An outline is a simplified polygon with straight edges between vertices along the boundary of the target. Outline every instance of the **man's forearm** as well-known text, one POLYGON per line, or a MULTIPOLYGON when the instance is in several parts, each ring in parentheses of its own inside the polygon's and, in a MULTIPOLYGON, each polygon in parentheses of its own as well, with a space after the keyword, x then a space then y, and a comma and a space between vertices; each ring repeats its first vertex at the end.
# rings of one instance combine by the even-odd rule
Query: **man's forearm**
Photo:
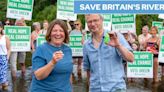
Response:
POLYGON ((126 48, 120 44, 121 45, 119 45, 116 47, 120 52, 124 59, 130 62, 133 62, 134 60, 134 56, 132 52, 131 52, 126 48))

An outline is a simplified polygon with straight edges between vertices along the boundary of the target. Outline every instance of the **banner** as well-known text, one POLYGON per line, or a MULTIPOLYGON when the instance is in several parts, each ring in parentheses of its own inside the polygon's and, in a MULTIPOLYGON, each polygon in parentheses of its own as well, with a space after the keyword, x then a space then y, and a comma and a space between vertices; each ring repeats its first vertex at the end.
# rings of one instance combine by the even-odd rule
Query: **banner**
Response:
POLYGON ((163 38, 161 40, 159 52, 158 61, 162 63, 164 63, 164 36, 160 37, 163 38))
POLYGON ((111 31, 111 23, 112 25, 111 20, 111 14, 101 14, 103 18, 103 27, 106 31, 107 30, 111 31))
POLYGON ((158 18, 163 19, 164 19, 164 14, 159 14, 158 18))
POLYGON ((39 35, 37 39, 37 47, 45 42, 46 42, 45 35, 39 35))
POLYGON ((31 20, 32 17, 33 5, 34 0, 8 0, 7 9, 7 18, 11 18, 18 19, 24 18, 26 20, 31 20))
POLYGON ((163 26, 163 22, 157 21, 152 21, 152 26, 157 26, 155 27, 162 28, 163 26))
POLYGON ((5 34, 10 38, 11 46, 11 51, 17 51, 22 52, 27 51, 31 51, 30 41, 31 37, 30 39, 31 33, 31 27, 27 26, 5 26, 4 31, 5 29, 5 34))
POLYGON ((135 15, 133 14, 112 14, 112 29, 113 31, 117 31, 123 33, 127 33, 129 31, 133 33, 136 33, 135 20, 135 15))
POLYGON ((83 56, 82 47, 82 42, 81 44, 82 39, 82 35, 77 36, 73 35, 70 36, 70 41, 69 46, 71 47, 72 51, 72 55, 75 57, 80 57, 78 56, 82 57, 83 56))
POLYGON ((127 65, 127 77, 136 78, 153 78, 153 54, 149 52, 134 52, 134 62, 132 63, 128 62, 127 65))
POLYGON ((94 14, 96 13, 103 14, 110 14, 108 13, 113 14, 160 14, 164 13, 164 1, 162 0, 75 0, 74 5, 75 6, 77 7, 74 7, 74 12, 80 14, 92 14, 90 13, 94 14))
POLYGON ((77 20, 77 14, 74 14, 74 0, 57 0, 57 19, 68 20, 74 21, 77 20))

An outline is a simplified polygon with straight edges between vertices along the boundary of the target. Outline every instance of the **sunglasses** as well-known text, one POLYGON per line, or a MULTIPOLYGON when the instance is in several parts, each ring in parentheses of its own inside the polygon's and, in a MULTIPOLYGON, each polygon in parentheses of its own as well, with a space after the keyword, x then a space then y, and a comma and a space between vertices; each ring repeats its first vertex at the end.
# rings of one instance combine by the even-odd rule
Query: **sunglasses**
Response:
POLYGON ((78 26, 80 24, 75 24, 73 25, 78 26))
POLYGON ((5 23, 6 25, 10 25, 10 23, 5 23))

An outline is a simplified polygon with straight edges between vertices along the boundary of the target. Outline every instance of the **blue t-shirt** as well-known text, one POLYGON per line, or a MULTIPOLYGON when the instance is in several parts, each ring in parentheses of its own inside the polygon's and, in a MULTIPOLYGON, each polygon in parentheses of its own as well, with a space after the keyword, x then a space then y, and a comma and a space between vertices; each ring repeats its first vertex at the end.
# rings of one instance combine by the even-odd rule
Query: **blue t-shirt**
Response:
POLYGON ((53 46, 47 42, 43 44, 37 47, 36 51, 33 53, 32 60, 32 68, 33 72, 49 63, 51 60, 54 52, 57 51, 61 50, 63 53, 64 54, 63 59, 62 59, 55 64, 57 65, 54 65, 54 68, 47 78, 46 78, 42 80, 37 80, 34 74, 33 75, 32 79, 31 88, 30 92, 72 92, 72 89, 70 81, 70 77, 73 69, 72 57, 72 53, 71 48, 63 44, 61 47, 57 47, 53 46))

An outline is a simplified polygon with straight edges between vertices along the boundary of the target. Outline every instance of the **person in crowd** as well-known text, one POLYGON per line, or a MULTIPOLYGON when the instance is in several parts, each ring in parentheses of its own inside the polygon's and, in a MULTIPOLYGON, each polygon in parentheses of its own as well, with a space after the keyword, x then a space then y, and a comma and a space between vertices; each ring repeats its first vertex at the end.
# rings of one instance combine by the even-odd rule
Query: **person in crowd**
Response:
MULTIPOLYGON (((133 33, 129 31, 128 32, 122 33, 124 37, 134 51, 139 48, 137 45, 136 40, 137 42, 137 36, 133 33)), ((126 72, 127 70, 127 61, 125 60, 123 60, 124 68, 126 72)), ((127 78, 128 83, 133 83, 134 82, 134 78, 127 78)))
MULTIPOLYGON (((25 64, 26 52, 17 52, 11 51, 10 59, 9 62, 10 60, 11 70, 11 74, 14 81, 15 81, 17 76, 16 77, 17 67, 17 59, 18 57, 18 61, 21 67, 21 71, 22 77, 26 77, 25 76, 26 69, 25 64)), ((15 23, 15 26, 26 26, 25 20, 22 18, 21 19, 17 19, 15 23)))
MULTIPOLYGON (((136 41, 132 43, 131 46, 134 52, 135 51, 139 51, 139 43, 140 42, 136 41)), ((135 82, 135 79, 133 78, 128 78, 128 82, 131 83, 135 82)))
POLYGON ((31 86, 30 90, 32 90, 29 92, 72 92, 71 81, 71 75, 73 68, 72 53, 71 48, 66 45, 69 41, 69 37, 68 28, 65 22, 61 20, 55 20, 51 22, 49 26, 45 37, 47 42, 43 43, 43 44, 38 46, 33 54, 32 59, 32 68, 33 74, 31 86))
POLYGON ((149 33, 149 27, 146 25, 142 27, 142 35, 141 33, 138 37, 138 40, 140 45, 139 50, 141 51, 145 51, 146 50, 146 46, 145 48, 144 45, 146 42, 151 36, 149 33))
POLYGON ((4 22, 4 25, 11 25, 11 21, 8 19, 7 18, 4 22))
MULTIPOLYGON (((83 45, 85 36, 83 33, 82 24, 80 19, 77 19, 74 23, 75 29, 71 31, 70 32, 70 36, 74 35, 78 35, 82 36, 81 44, 82 43, 83 45)), ((81 74, 82 70, 81 68, 82 64, 82 56, 75 56, 77 57, 73 56, 73 60, 75 65, 77 63, 77 72, 78 82, 81 82, 82 80, 82 72, 81 74), (78 62, 76 62, 76 61, 77 61, 78 62)), ((73 74, 73 79, 75 75, 76 74, 73 74)))
POLYGON ((44 20, 43 25, 43 29, 41 30, 43 35, 46 35, 49 24, 50 23, 46 20, 44 20))
MULTIPOLYGON (((160 62, 159 63, 160 67, 161 65, 161 80, 164 81, 164 63, 160 62)), ((160 37, 160 40, 162 40, 162 36, 164 36, 164 31, 158 31, 158 35, 156 36, 160 37)), ((158 26, 157 28, 159 29, 158 26)))
POLYGON ((7 67, 9 57, 10 55, 10 41, 8 37, 4 35, 3 30, 3 25, 1 21, 0 22, 0 91, 3 90, 7 90, 8 88, 8 80, 7 82, 8 78, 7 80, 8 76, 7 73, 8 69, 8 65, 7 67))
POLYGON ((125 74, 124 73, 124 69, 122 61, 123 57, 126 61, 133 62, 134 58, 134 56, 132 52, 131 51, 132 49, 127 42, 124 37, 120 33, 112 32, 109 33, 110 39, 110 41, 106 44, 103 42, 105 34, 106 36, 107 31, 103 29, 103 19, 101 15, 97 14, 87 14, 86 16, 85 14, 86 21, 88 25, 88 27, 92 34, 91 39, 89 39, 84 43, 83 50, 83 61, 84 69, 87 73, 87 79, 91 81, 89 81, 90 89, 89 87, 90 92, 126 92, 126 84, 124 78, 125 74))
POLYGON ((158 81, 158 55, 159 49, 160 39, 157 35, 158 31, 157 27, 153 26, 152 26, 150 30, 151 37, 148 39, 145 45, 146 45, 145 48, 146 46, 146 51, 148 51, 154 54, 152 55, 154 56, 153 59, 153 83, 157 83, 158 81))
POLYGON ((3 23, 6 27, 7 26, 15 25, 15 21, 14 20, 6 19, 5 20, 3 23))
POLYGON ((132 43, 131 46, 134 51, 139 51, 139 43, 140 42, 136 41, 132 43))
POLYGON ((136 40, 137 42, 137 38, 136 34, 133 33, 129 31, 124 33, 123 34, 123 35, 130 45, 131 47, 131 44, 135 42, 136 40))
POLYGON ((42 33, 40 23, 38 22, 34 22, 33 24, 34 30, 31 35, 31 46, 32 52, 34 52, 36 47, 36 43, 37 45, 36 41, 39 35, 42 33))

